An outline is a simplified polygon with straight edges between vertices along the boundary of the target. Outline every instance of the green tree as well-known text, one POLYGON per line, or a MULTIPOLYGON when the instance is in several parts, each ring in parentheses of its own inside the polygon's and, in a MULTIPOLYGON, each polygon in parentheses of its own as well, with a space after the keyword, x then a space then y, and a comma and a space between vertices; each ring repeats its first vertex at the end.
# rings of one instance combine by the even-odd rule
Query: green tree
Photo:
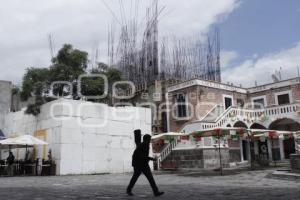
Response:
POLYGON ((37 115, 40 111, 40 105, 44 104, 44 100, 43 96, 46 96, 49 92, 49 69, 45 68, 27 68, 26 71, 25 76, 24 74, 22 85, 22 89, 20 94, 21 100, 26 101, 30 98, 34 98, 35 102, 36 103, 30 104, 29 104, 25 113, 37 115))
MULTIPOLYGON (((40 112, 40 107, 41 105, 54 99, 51 95, 60 96, 65 96, 70 92, 68 86, 61 84, 54 84, 50 95, 50 89, 51 83, 58 81, 66 81, 72 83, 73 89, 73 99, 78 99, 77 90, 78 82, 77 82, 79 75, 86 74, 88 62, 88 53, 74 48, 69 44, 65 44, 58 52, 56 57, 52 58, 52 65, 48 68, 28 68, 24 75, 21 90, 21 98, 24 102, 30 98, 34 98, 35 102, 28 105, 26 112, 28 114, 38 115, 40 112)), ((98 67, 88 73, 95 74, 103 74, 107 76, 109 84, 109 90, 107 98, 99 100, 87 99, 93 101, 109 103, 111 101, 112 91, 112 84, 117 81, 120 81, 122 76, 119 70, 111 68, 104 63, 98 63, 98 67)), ((102 78, 92 77, 82 78, 81 85, 81 93, 86 96, 98 96, 104 93, 104 82, 102 78)))
MULTIPOLYGON (((91 70, 90 73, 93 74, 102 74, 106 76, 108 81, 108 93, 106 97, 107 98, 99 99, 89 99, 92 101, 107 103, 111 104, 112 92, 112 86, 114 82, 122 80, 122 76, 120 71, 119 70, 114 68, 110 68, 105 64, 101 64, 102 67, 107 66, 105 71, 101 68, 96 68, 91 70)), ((99 96, 103 94, 104 92, 104 81, 102 78, 98 77, 87 77, 82 79, 81 86, 81 93, 86 96, 99 96)))
MULTIPOLYGON (((87 67, 88 61, 88 53, 84 51, 81 51, 77 49, 75 49, 69 44, 65 44, 59 51, 56 57, 51 60, 53 64, 50 68, 50 80, 51 82, 58 81, 67 81, 72 83, 73 85, 73 94, 76 94, 76 90, 77 80, 80 75, 85 73, 87 67)), ((65 86, 61 85, 55 85, 53 89, 53 94, 61 96, 65 95, 65 86)))
POLYGON ((25 75, 23 77, 22 87, 21 90, 21 99, 24 101, 28 100, 29 98, 37 95, 41 95, 48 92, 49 90, 48 91, 49 88, 47 87, 49 82, 49 69, 47 68, 35 68, 31 67, 33 68, 27 68, 26 71, 25 75))
MULTIPOLYGON (((88 59, 88 53, 74 48, 69 44, 65 44, 58 52, 57 56, 52 59, 52 65, 48 68, 28 68, 23 78, 22 85, 21 98, 24 102, 30 98, 34 97, 35 102, 33 104, 29 104, 27 108, 26 113, 35 115, 39 114, 40 110, 40 106, 46 102, 53 100, 54 99, 48 96, 50 89, 51 84, 55 81, 66 81, 70 82, 76 86, 76 82, 79 75, 84 74, 87 67, 88 59)), ((55 84, 52 91, 54 95, 64 96, 67 93, 65 85, 59 84, 55 84)), ((72 87, 75 89, 76 91, 76 87, 72 87)))

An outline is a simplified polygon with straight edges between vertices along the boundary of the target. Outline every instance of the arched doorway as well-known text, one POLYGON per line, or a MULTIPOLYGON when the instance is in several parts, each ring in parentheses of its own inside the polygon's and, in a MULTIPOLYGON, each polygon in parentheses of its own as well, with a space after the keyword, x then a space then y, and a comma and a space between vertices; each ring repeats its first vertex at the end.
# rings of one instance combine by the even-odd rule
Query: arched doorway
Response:
MULTIPOLYGON (((268 159, 268 145, 267 141, 262 141, 258 140, 257 143, 259 155, 261 158, 268 159)), ((250 127, 250 129, 266 129, 266 127, 258 123, 253 123, 250 127)), ((254 150, 255 146, 254 148, 254 144, 253 142, 249 145, 251 145, 251 148, 252 150, 251 154, 254 158, 255 154, 254 156, 255 153, 254 150)))
MULTIPOLYGON (((249 158, 248 154, 249 155, 248 149, 247 145, 248 147, 248 142, 246 140, 242 140, 240 139, 241 144, 240 142, 241 151, 243 152, 241 152, 243 157, 243 160, 248 160, 249 158)), ((242 128, 248 128, 246 124, 244 122, 240 121, 236 122, 233 126, 233 127, 242 128)))
POLYGON ((276 120, 270 124, 269 129, 272 130, 290 131, 299 131, 300 129, 300 124, 294 120, 289 118, 284 118, 276 120))
POLYGON ((244 122, 240 121, 239 121, 235 123, 233 127, 246 128, 248 128, 246 124, 244 122))
POLYGON ((250 128, 251 129, 266 129, 266 127, 260 124, 256 123, 255 123, 251 125, 250 128))
POLYGON ((226 127, 231 127, 231 125, 229 124, 227 124, 226 127))
MULTIPOLYGON (((300 124, 294 120, 289 118, 284 118, 276 120, 270 124, 269 129, 273 130, 286 131, 299 131, 300 129, 300 124)), ((292 137, 288 137, 290 138, 285 138, 283 141, 283 147, 285 158, 290 158, 290 154, 296 153, 295 152, 295 139, 292 137)))

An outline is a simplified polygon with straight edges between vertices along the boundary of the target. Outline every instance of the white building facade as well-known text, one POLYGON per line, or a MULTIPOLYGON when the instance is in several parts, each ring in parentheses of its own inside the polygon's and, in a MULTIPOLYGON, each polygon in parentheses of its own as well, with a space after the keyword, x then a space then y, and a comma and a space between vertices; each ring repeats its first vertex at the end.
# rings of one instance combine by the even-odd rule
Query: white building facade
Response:
MULTIPOLYGON (((61 99, 46 104, 41 107, 41 113, 36 117, 31 115, 27 115, 22 111, 7 114, 4 121, 3 131, 7 137, 12 137, 27 134, 29 134, 48 142, 47 146, 35 147, 35 151, 32 156, 34 158, 46 159, 50 149, 56 164, 56 175, 77 174, 116 173, 132 172, 131 157, 135 147, 134 136, 133 132, 137 129, 141 130, 142 134, 151 134, 151 110, 146 108, 130 107, 110 107, 104 104, 61 99)), ((17 159, 23 159, 25 155, 24 150, 13 149, 14 153, 17 159)))

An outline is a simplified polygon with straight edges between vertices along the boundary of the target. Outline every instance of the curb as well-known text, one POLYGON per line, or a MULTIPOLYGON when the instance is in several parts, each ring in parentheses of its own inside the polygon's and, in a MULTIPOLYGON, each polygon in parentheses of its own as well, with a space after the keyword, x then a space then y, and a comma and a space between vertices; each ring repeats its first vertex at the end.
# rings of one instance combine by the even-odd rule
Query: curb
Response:
POLYGON ((268 178, 277 178, 289 180, 300 180, 300 174, 296 173, 293 173, 289 171, 276 171, 267 175, 268 178))

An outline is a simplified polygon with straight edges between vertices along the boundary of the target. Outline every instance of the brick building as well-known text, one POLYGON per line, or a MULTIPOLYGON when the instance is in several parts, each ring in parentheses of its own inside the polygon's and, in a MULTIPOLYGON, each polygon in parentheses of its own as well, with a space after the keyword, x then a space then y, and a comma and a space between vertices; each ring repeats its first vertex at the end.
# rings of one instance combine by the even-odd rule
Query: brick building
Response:
MULTIPOLYGON (((254 130, 296 131, 300 131, 300 119, 299 115, 300 97, 300 78, 295 78, 249 88, 244 88, 232 85, 197 79, 191 80, 170 86, 167 90, 166 99, 169 108, 167 112, 168 126, 168 131, 189 133, 216 128, 229 127, 244 128, 254 130)), ((288 159, 290 154, 295 152, 297 145, 297 138, 284 138, 283 136, 273 140, 267 139, 263 141, 258 140, 251 143, 245 139, 241 138, 237 140, 228 140, 222 149, 223 157, 227 159, 227 164, 234 162, 243 162, 249 160, 251 153, 258 157, 262 154, 261 150, 263 150, 267 159, 271 161, 288 159)), ((193 160, 190 155, 195 154, 195 151, 202 155, 203 160, 212 160, 215 165, 217 158, 213 152, 215 152, 213 145, 215 141, 211 138, 204 138, 204 141, 194 143, 191 141, 180 142, 173 146, 173 150, 169 151, 173 158, 180 157, 189 163, 197 163, 199 160, 193 160)), ((196 166, 192 164, 186 165, 186 163, 182 166, 192 168, 196 166)), ((205 168, 204 161, 201 166, 205 168)))
POLYGON ((295 131, 300 130, 298 124, 300 119, 298 115, 298 110, 289 110, 290 106, 297 106, 300 99, 300 78, 296 78, 250 88, 243 88, 225 84, 195 79, 168 87, 168 100, 170 107, 168 118, 169 118, 169 131, 183 131, 188 132, 215 127, 226 127, 240 126, 248 128, 259 128, 287 130, 295 131), (224 120, 226 113, 230 113, 230 111, 242 112, 234 114, 236 117, 229 120, 224 120), (265 111, 261 114, 266 118, 261 119, 256 111, 259 112, 265 111))

